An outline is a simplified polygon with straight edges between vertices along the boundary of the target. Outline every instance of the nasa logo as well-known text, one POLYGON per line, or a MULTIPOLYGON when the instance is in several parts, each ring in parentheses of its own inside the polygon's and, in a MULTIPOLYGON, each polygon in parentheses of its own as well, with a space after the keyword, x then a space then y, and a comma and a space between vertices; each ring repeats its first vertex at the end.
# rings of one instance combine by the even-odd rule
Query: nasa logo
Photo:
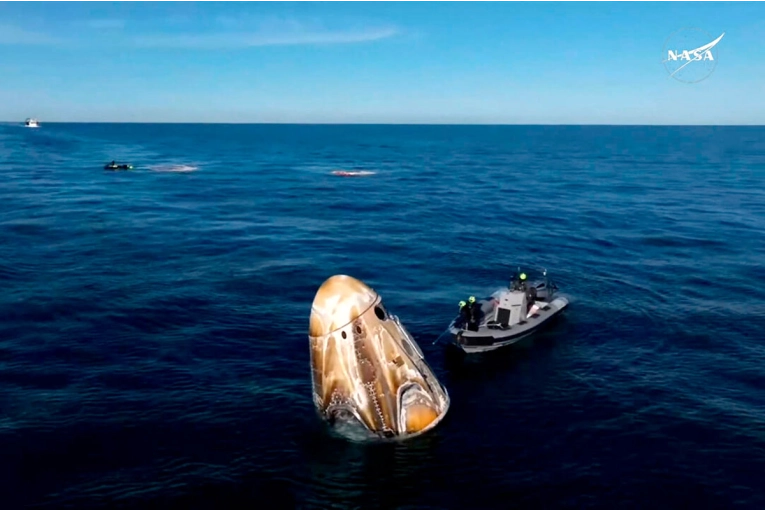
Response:
POLYGON ((663 64, 670 77, 685 83, 697 83, 707 78, 713 73, 717 66, 719 53, 716 47, 725 34, 724 33, 715 39, 708 33, 698 28, 684 28, 672 34, 665 43, 663 51, 663 64))

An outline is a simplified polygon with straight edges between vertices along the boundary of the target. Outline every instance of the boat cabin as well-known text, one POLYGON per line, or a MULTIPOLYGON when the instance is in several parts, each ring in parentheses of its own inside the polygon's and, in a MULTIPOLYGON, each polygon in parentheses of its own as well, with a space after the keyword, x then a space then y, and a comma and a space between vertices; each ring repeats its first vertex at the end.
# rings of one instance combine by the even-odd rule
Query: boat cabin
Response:
POLYGON ((504 327, 520 323, 525 320, 528 308, 527 294, 522 291, 502 291, 498 297, 498 303, 495 308, 495 315, 494 320, 489 322, 504 327))

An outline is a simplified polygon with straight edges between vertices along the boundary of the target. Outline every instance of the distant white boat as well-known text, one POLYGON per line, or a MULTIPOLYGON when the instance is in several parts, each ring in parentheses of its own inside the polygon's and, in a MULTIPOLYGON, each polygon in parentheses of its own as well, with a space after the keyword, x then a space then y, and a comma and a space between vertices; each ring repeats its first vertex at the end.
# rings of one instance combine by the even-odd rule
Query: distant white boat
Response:
POLYGON ((38 122, 36 119, 32 118, 28 118, 25 122, 25 127, 30 128, 38 128, 39 126, 38 122))

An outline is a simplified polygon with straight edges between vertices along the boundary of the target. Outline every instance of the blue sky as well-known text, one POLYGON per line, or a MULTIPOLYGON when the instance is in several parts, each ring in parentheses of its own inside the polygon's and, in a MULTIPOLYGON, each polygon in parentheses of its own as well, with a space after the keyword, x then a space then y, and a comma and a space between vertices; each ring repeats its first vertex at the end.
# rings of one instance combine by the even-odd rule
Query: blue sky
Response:
POLYGON ((18 121, 33 115, 44 121, 231 122, 311 122, 593 124, 765 124, 765 4, 759 2, 725 3, 710 2, 420 3, 306 3, 200 3, 15 2, 0 4, 0 120, 18 121), (715 36, 726 33, 718 47, 718 67, 708 79, 690 85, 671 79, 662 64, 664 42, 672 33, 684 27, 698 27, 715 36))

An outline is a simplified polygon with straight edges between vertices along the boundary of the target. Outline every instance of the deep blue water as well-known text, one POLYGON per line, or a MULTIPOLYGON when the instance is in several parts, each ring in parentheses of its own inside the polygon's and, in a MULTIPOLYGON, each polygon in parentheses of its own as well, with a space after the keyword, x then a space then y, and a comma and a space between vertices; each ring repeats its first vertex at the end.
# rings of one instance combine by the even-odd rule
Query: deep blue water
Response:
POLYGON ((665 127, 102 125, 43 124, 40 130, 0 125, 0 506, 181 508, 649 508, 764 508, 765 492, 765 128, 665 127), (353 275, 373 286, 416 338, 453 400, 446 420, 428 436, 397 444, 359 445, 329 437, 314 414, 311 398, 307 330, 311 300, 322 280, 338 272, 353 275), (540 337, 491 356, 453 363, 434 342, 468 294, 484 295, 504 284, 516 266, 546 267, 572 302, 567 313, 540 337), (101 166, 112 159, 133 162, 133 172, 104 172, 101 166), (376 174, 351 180, 330 175, 335 170, 371 170, 376 174))

